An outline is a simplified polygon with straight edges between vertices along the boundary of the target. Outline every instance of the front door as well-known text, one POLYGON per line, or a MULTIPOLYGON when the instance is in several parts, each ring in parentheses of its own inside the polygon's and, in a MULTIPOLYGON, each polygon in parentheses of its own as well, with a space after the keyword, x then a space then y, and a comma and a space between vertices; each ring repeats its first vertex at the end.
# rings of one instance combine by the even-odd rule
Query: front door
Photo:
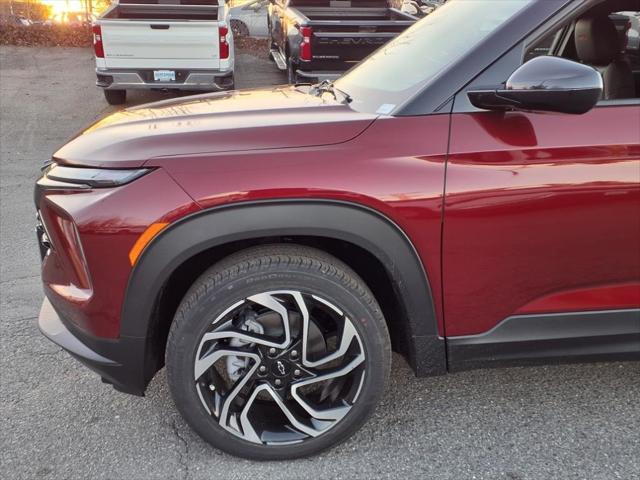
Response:
MULTIPOLYGON (((449 343, 452 368, 471 360, 485 362, 628 352, 640 348, 640 104, 637 91, 626 98, 605 99, 592 112, 582 115, 481 111, 473 108, 462 91, 457 97, 451 124, 451 145, 447 169, 443 261, 445 328, 449 343)), ((504 72, 512 72, 533 53, 528 49, 524 55, 508 54, 468 88, 498 80, 504 72)), ((557 54, 576 56, 575 22, 556 34, 557 54)), ((640 75, 640 64, 631 74, 640 75)))

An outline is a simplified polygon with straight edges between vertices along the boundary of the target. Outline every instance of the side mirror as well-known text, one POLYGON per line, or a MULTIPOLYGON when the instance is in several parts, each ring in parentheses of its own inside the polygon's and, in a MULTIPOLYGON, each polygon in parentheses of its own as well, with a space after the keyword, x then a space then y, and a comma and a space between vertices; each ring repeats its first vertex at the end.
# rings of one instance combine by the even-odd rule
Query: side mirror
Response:
POLYGON ((480 90, 467 92, 472 105, 482 109, 502 111, 516 110, 566 113, 571 114, 583 114, 594 108, 603 93, 603 81, 599 72, 592 67, 562 58, 549 56, 539 56, 520 66, 506 82, 504 89, 494 90, 480 90))

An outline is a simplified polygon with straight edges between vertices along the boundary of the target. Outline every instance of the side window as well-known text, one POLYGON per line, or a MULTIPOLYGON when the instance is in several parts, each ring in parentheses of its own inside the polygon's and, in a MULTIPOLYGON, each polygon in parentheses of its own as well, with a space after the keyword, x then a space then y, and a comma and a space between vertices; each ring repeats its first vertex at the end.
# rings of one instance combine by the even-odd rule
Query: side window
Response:
POLYGON ((471 90, 481 90, 504 84, 505 80, 515 72, 519 66, 537 57, 553 55, 589 65, 599 71, 603 79, 604 89, 600 105, 618 104, 631 105, 635 108, 640 104, 640 13, 637 9, 637 0, 607 0, 597 4, 595 9, 583 11, 570 18, 556 18, 552 20, 554 27, 543 32, 537 31, 532 34, 536 37, 524 40, 472 81, 455 97, 454 112, 478 111, 478 108, 472 105, 467 94, 471 90), (611 47, 602 48, 604 44, 611 47))
POLYGON ((259 0, 255 0, 246 4, 244 8, 245 10, 256 11, 261 7, 259 0))
POLYGON ((640 98, 640 11, 609 11, 606 7, 614 8, 622 2, 609 1, 598 5, 597 9, 581 14, 579 18, 574 19, 569 26, 564 26, 558 30, 550 33, 528 49, 523 57, 525 62, 539 56, 554 55, 580 62, 592 66, 602 74, 604 85, 603 100, 620 100, 640 98))
POLYGON ((550 55, 552 47, 554 47, 557 41, 561 35, 563 29, 550 33, 543 38, 527 51, 524 57, 524 61, 525 63, 530 60, 537 57, 550 55))
POLYGON ((623 57, 628 63, 632 71, 634 77, 636 97, 640 97, 640 11, 620 11, 610 16, 618 31, 621 44, 621 52, 623 57))

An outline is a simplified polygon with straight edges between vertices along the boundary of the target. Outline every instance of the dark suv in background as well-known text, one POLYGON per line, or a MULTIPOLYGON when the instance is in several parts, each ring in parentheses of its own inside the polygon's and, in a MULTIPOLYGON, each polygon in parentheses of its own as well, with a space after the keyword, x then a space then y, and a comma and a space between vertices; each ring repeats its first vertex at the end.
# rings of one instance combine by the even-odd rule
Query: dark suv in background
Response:
POLYGON ((130 108, 96 122, 55 153, 35 189, 45 299, 39 321, 41 331, 120 390, 139 395, 164 364, 174 402, 188 423, 209 443, 232 454, 259 459, 292 458, 311 454, 345 440, 371 416, 389 378, 392 348, 405 356, 417 375, 424 376, 487 366, 640 358, 640 92, 636 87, 640 73, 630 37, 621 36, 612 15, 640 11, 637 0, 451 0, 335 82, 203 95, 130 108))

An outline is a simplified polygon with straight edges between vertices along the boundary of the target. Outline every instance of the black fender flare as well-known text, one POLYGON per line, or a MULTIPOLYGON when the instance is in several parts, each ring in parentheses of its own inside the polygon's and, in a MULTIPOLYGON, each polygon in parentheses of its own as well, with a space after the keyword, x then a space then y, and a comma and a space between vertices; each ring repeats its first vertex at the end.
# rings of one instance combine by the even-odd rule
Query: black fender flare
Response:
POLYGON ((409 338, 408 353, 410 363, 417 375, 422 376, 444 373, 446 369, 445 341, 438 335, 438 325, 428 279, 416 250, 407 235, 391 220, 377 211, 360 205, 341 201, 296 199, 292 200, 272 200, 237 203, 205 210, 189 215, 166 228, 147 245, 134 267, 129 279, 121 317, 121 337, 148 338, 153 332, 153 315, 156 301, 163 287, 176 268, 195 255, 211 248, 239 241, 278 236, 303 236, 327 238, 349 242, 367 251, 379 260, 392 280, 407 316, 409 338))

